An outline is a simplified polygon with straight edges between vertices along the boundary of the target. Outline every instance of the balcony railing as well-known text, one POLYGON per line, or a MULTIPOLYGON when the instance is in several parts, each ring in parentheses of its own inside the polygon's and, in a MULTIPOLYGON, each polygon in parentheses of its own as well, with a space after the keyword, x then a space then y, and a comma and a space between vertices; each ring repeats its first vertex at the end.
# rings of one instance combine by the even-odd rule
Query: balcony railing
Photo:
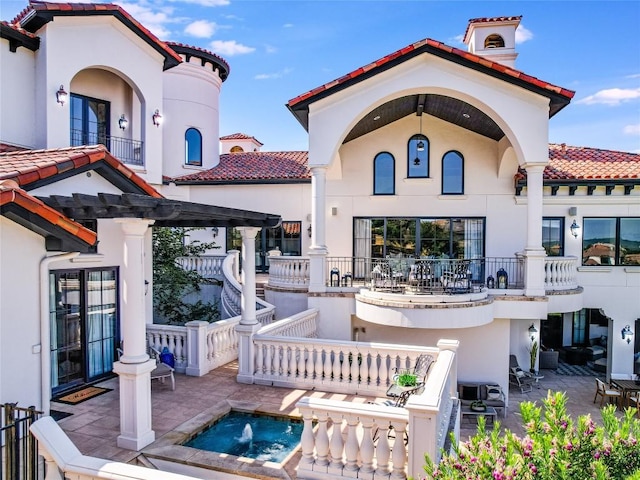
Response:
POLYGON ((126 138, 118 137, 80 130, 75 130, 71 129, 71 146, 90 145, 100 144, 105 146, 110 153, 124 163, 129 165, 140 166, 144 166, 144 155, 143 142, 139 140, 134 140, 126 138))

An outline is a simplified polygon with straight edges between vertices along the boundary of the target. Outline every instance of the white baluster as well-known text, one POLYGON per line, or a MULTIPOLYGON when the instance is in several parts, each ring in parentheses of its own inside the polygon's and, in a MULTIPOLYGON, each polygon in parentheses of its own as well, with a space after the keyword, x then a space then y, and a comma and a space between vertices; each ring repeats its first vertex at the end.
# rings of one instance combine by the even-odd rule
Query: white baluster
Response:
POLYGON ((325 466, 329 465, 329 460, 328 456, 329 452, 329 439, 327 429, 328 412, 318 413, 318 425, 315 442, 316 454, 316 465, 325 466))
POLYGON ((349 364, 349 360, 348 353, 341 351, 341 361, 338 366, 340 367, 338 379, 342 382, 348 382, 348 373, 347 375, 349 364))
POLYGON ((406 426, 404 422, 393 421, 392 425, 395 432, 395 438, 392 450, 392 460, 393 464, 392 467, 391 478, 404 480, 406 477, 405 470, 407 453, 406 452, 406 448, 404 442, 404 434, 406 426))
POLYGON ((357 471, 358 467, 357 463, 359 450, 359 446, 357 436, 357 431, 358 419, 354 416, 347 416, 347 437, 345 445, 346 463, 345 470, 352 471, 357 471))
POLYGON ((388 437, 389 429, 388 421, 384 420, 380 425, 378 431, 378 440, 376 448, 376 455, 377 465, 376 474, 385 476, 389 474, 389 468, 390 450, 388 437))
MULTIPOLYGON (((363 428, 363 437, 360 449, 360 454, 362 462, 362 465, 360 469, 359 478, 364 478, 361 473, 368 474, 372 474, 374 471, 373 465, 374 451, 374 445, 372 435, 373 419, 369 418, 362 418, 361 421, 363 428)), ((373 476, 369 475, 369 479, 373 476)))
POLYGON ((337 469, 342 469, 344 466, 343 457, 344 443, 342 433, 342 420, 339 415, 334 413, 334 417, 332 417, 332 422, 333 422, 331 439, 330 444, 330 467, 337 469))
POLYGON ((324 377, 323 381, 326 383, 332 382, 331 375, 332 377, 332 360, 335 356, 334 351, 330 349, 325 351, 324 358, 324 365, 323 367, 324 377))
POLYGON ((295 380, 296 376, 297 365, 296 352, 296 347, 293 345, 289 345, 288 349, 289 349, 288 379, 295 380))
POLYGON ((263 359, 264 355, 263 350, 264 346, 262 343, 256 342, 255 347, 255 369, 256 376, 261 376, 263 373, 263 359))
POLYGON ((322 348, 317 346, 314 348, 316 357, 315 358, 315 367, 314 365, 315 374, 314 379, 318 384, 322 381, 323 377, 323 364, 322 360, 323 354, 322 348))
POLYGON ((352 385, 358 385, 359 383, 360 359, 358 350, 354 350, 351 355, 350 376, 350 381, 352 385))
POLYGON ((303 424, 304 422, 303 431, 301 437, 301 443, 302 457, 300 461, 300 466, 307 470, 311 470, 314 462, 314 458, 313 451, 314 453, 315 440, 313 432, 313 416, 311 411, 302 410, 301 412, 303 416, 303 424), (306 465, 306 468, 303 467, 306 465))
POLYGON ((387 354, 382 354, 381 352, 380 357, 380 365, 379 370, 380 384, 385 386, 390 384, 389 377, 389 367, 388 363, 390 360, 387 354))

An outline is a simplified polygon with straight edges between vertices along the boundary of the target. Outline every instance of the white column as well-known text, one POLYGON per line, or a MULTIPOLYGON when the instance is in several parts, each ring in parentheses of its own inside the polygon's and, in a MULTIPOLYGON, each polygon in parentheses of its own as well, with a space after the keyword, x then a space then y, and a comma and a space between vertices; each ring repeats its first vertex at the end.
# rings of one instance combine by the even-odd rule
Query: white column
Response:
POLYGON ((241 319, 236 328, 239 337, 238 368, 237 382, 252 384, 253 382, 255 348, 253 342, 253 335, 261 326, 256 317, 256 285, 255 262, 255 238, 260 229, 256 227, 238 227, 242 237, 242 268, 241 319))
POLYGON ((119 447, 138 451, 155 440, 155 434, 151 427, 151 396, 150 373, 155 367, 155 361, 150 359, 146 352, 146 332, 144 286, 145 235, 153 221, 144 219, 117 219, 124 233, 122 267, 120 272, 121 284, 121 301, 122 307, 121 322, 123 338, 123 354, 119 361, 114 363, 114 372, 120 376, 120 425, 121 433, 116 442, 119 447))
POLYGON ((310 279, 309 292, 324 292, 326 289, 326 281, 325 262, 328 251, 326 245, 326 221, 325 217, 326 205, 326 167, 311 167, 312 181, 312 233, 311 246, 308 254, 310 258, 310 279))
POLYGON ((530 296, 545 296, 544 279, 544 261, 546 254, 542 246, 543 189, 543 172, 546 164, 526 164, 525 166, 527 173, 527 244, 525 250, 526 263, 525 272, 525 295, 530 296))

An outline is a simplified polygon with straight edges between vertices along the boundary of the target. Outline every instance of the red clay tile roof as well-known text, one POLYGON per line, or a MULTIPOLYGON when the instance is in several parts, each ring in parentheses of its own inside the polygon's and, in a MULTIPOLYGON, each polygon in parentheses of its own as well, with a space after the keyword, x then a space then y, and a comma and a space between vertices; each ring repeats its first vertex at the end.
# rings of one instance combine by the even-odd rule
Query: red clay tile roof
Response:
POLYGON ((166 44, 179 54, 184 54, 188 56, 195 56, 202 59, 207 60, 218 66, 222 81, 226 80, 230 72, 230 66, 222 57, 212 52, 202 48, 176 42, 167 41, 166 44))
POLYGON ((254 137, 252 136, 247 135, 243 133, 236 133, 232 134, 220 137, 220 140, 253 140, 257 143, 262 146, 263 144, 254 137))
MULTIPOLYGON (((404 59, 408 59, 422 52, 432 53, 454 61, 462 61, 469 65, 484 68, 506 81, 513 83, 516 81, 542 92, 546 92, 564 97, 566 104, 574 97, 575 92, 541 80, 515 69, 490 60, 484 57, 456 48, 447 45, 441 42, 427 38, 414 43, 353 71, 341 77, 302 94, 292 99, 286 105, 291 111, 299 104, 310 104, 315 97, 322 97, 356 82, 370 77, 377 70, 381 71, 404 59)), ((551 109, 550 116, 558 110, 551 109)))
POLYGON ((120 6, 113 4, 71 3, 53 3, 41 1, 31 0, 28 7, 22 10, 11 22, 16 28, 23 28, 29 31, 34 31, 57 15, 67 16, 82 15, 113 15, 165 57, 165 70, 182 62, 182 58, 165 43, 157 38, 154 34, 135 19, 120 6), (34 17, 39 17, 32 28, 29 27, 30 22, 34 21, 34 17))
POLYGON ((28 150, 28 148, 9 144, 0 142, 0 153, 3 153, 17 151, 21 151, 28 150))
POLYGON ((51 225, 62 229, 71 235, 81 240, 90 246, 95 245, 97 238, 97 234, 91 230, 70 219, 54 209, 46 205, 40 200, 30 195, 24 190, 19 187, 18 183, 13 180, 0 180, 0 207, 4 207, 10 204, 14 204, 31 213, 40 217, 51 225))
POLYGON ((519 22, 522 18, 522 16, 503 16, 501 17, 485 17, 470 19, 467 26, 466 30, 463 36, 463 42, 466 43, 468 34, 469 34, 471 24, 480 23, 506 22, 518 21, 519 22))
MULTIPOLYGON (((546 184, 565 181, 614 180, 640 180, 640 154, 584 147, 575 147, 562 144, 549 144, 549 163, 544 169, 543 177, 546 184)), ((515 177, 515 181, 523 181, 526 177, 526 171, 520 167, 515 177)))
POLYGON ((24 29, 17 25, 8 22, 3 20, 4 21, 0 21, 0 24, 9 28, 10 28, 23 35, 33 39, 37 39, 39 37, 38 36, 24 29))
POLYGON ((174 180, 176 184, 187 184, 228 183, 236 182, 241 183, 247 183, 307 181, 311 178, 308 166, 308 152, 302 151, 289 151, 287 152, 249 152, 230 154, 224 154, 220 156, 220 163, 215 167, 209 170, 176 178, 174 180))
POLYGON ((39 184, 46 180, 55 181, 54 177, 88 165, 102 161, 120 175, 132 182, 138 189, 153 197, 161 198, 163 196, 139 176, 110 154, 103 145, 95 145, 43 150, 24 150, 4 153, 0 153, 0 179, 11 179, 17 182, 21 188, 27 189, 35 183, 39 184))

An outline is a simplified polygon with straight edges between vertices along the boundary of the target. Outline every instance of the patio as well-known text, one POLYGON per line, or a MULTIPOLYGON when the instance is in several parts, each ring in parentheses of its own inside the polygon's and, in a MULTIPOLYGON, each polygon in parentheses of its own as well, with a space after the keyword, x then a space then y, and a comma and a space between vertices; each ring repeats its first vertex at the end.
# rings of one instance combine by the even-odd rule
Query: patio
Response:
MULTIPOLYGON (((207 423, 204 419, 222 402, 227 401, 231 407, 283 415, 298 415, 295 405, 303 396, 364 403, 375 398, 323 392, 255 385, 238 384, 235 379, 237 372, 237 362, 232 362, 214 370, 202 377, 176 375, 176 388, 173 392, 169 385, 152 381, 153 427, 157 440, 143 450, 151 458, 161 452, 169 458, 175 458, 184 465, 174 465, 177 473, 188 473, 184 464, 193 463, 215 465, 219 462, 204 458, 179 458, 172 449, 177 437, 196 424, 207 423)), ((135 459, 141 453, 116 447, 116 438, 120 434, 119 421, 119 399, 118 378, 113 378, 97 384, 114 390, 76 405, 70 405, 52 402, 52 410, 74 414, 59 420, 59 424, 83 454, 123 462, 137 462, 143 465, 150 466, 146 458, 135 459)), ((511 389, 507 419, 499 418, 501 426, 522 435, 518 405, 522 401, 538 401, 546 396, 548 389, 568 392, 568 412, 574 417, 589 412, 596 422, 600 422, 599 404, 594 404, 595 383, 594 377, 560 375, 551 370, 543 370, 544 378, 540 380, 540 387, 527 394, 511 389)), ((299 452, 285 463, 284 471, 262 470, 259 462, 246 463, 234 471, 222 466, 226 471, 249 476, 271 476, 279 478, 295 478, 295 469, 300 458, 299 452)), ((460 438, 464 440, 475 432, 475 421, 466 417, 461 423, 460 438)), ((211 471, 201 478, 227 478, 229 474, 211 471)), ((151 459, 157 463, 167 464, 151 459)))

